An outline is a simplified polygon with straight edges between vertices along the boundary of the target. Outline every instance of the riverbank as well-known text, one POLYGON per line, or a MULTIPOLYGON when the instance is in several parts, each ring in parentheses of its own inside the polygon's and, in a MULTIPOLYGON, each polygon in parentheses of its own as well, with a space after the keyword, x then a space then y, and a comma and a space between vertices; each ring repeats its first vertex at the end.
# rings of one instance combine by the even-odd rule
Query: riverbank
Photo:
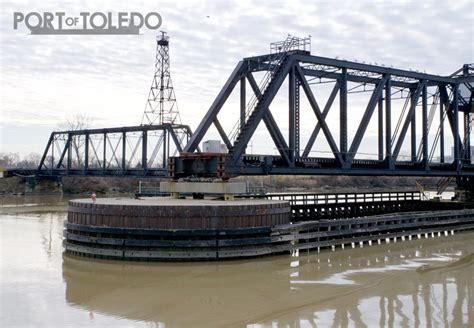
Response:
MULTIPOLYGON (((399 190, 404 189, 418 189, 416 182, 428 189, 436 189, 436 185, 439 180, 438 178, 387 177, 329 176, 245 176, 234 178, 233 181, 245 182, 251 189, 255 189, 264 190, 268 192, 297 191, 312 191, 316 192, 339 191, 354 191, 362 189, 395 189, 399 190)), ((140 181, 145 185, 159 188, 159 184, 162 179, 158 178, 124 177, 61 177, 63 194, 75 194, 75 195, 96 193, 104 195, 122 193, 134 193, 138 191, 140 181)), ((0 195, 23 195, 25 192, 25 179, 18 177, 0 178, 0 195)))

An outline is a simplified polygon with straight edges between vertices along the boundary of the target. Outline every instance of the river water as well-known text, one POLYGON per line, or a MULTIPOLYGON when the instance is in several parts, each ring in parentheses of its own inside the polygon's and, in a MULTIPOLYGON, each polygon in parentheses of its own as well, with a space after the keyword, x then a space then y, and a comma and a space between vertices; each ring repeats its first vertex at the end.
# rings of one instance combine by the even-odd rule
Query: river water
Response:
POLYGON ((1 199, 0 220, 0 323, 1 327, 20 326, 46 326, 50 327, 79 326, 216 327, 474 327, 474 232, 360 248, 333 251, 304 252, 252 259, 221 262, 175 263, 120 262, 88 259, 64 254, 62 246, 63 221, 66 217, 65 198, 5 198, 1 199))

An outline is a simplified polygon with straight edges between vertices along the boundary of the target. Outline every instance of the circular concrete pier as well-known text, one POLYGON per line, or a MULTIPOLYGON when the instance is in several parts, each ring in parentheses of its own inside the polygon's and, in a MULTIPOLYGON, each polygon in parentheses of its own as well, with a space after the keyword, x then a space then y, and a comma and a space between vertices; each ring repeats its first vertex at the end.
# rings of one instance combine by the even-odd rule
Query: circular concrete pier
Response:
POLYGON ((290 222, 291 209, 288 201, 252 199, 229 201, 209 200, 177 199, 158 197, 141 199, 123 198, 109 198, 97 199, 94 203, 89 199, 70 200, 64 241, 66 252, 87 256, 121 259, 135 259, 158 260, 169 259, 182 260, 230 258, 262 255, 271 253, 269 246, 271 242, 270 229, 276 225, 286 224, 290 222))

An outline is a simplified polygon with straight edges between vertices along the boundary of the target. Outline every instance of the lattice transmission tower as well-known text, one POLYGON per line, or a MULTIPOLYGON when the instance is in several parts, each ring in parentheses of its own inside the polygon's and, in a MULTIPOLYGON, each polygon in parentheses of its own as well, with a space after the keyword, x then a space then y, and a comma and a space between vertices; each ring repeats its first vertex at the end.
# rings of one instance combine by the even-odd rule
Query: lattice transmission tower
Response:
POLYGON ((156 38, 157 44, 155 68, 155 71, 147 102, 142 120, 142 125, 165 124, 181 124, 181 121, 171 78, 170 71, 169 38, 164 31, 161 31, 162 34, 156 38))

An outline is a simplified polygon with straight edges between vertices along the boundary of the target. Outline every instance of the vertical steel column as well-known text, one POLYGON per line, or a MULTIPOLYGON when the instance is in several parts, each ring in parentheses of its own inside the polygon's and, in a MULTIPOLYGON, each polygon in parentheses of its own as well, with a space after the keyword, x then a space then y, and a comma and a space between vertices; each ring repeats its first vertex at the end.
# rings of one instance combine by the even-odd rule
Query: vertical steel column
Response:
POLYGON ((295 94, 295 71, 294 67, 289 70, 289 110, 289 155, 290 165, 294 167, 295 160, 295 156, 296 134, 296 127, 295 94))
POLYGON ((122 136, 122 172, 125 173, 126 169, 126 133, 127 132, 123 131, 122 136))
POLYGON ((295 90, 294 88, 295 94, 295 146, 295 158, 299 158, 300 156, 300 83, 297 77, 295 75, 295 90))
MULTIPOLYGON (((54 140, 55 142, 54 138, 51 144, 51 171, 53 171, 54 167, 54 140)), ((44 157, 46 161, 46 156, 44 156, 44 157)), ((41 170, 41 167, 40 168, 41 170)))
POLYGON ((165 129, 163 131, 163 153, 162 164, 162 168, 167 168, 168 152, 168 140, 167 135, 168 131, 169 130, 165 129))
MULTIPOLYGON (((470 136, 471 132, 470 123, 470 117, 471 115, 468 109, 464 112, 464 150, 465 154, 464 154, 463 158, 465 158, 466 162, 470 164, 471 160, 470 136)), ((463 68, 463 76, 465 77, 469 76, 469 65, 464 63, 463 68)), ((472 111, 472 106, 471 109, 472 111)))
MULTIPOLYGON (((240 131, 244 130, 246 118, 246 78, 244 75, 240 80, 240 131)), ((243 154, 245 154, 246 150, 246 148, 244 148, 243 154)))
POLYGON ((454 161, 457 173, 459 174, 460 172, 460 155, 459 132, 459 110, 458 106, 459 102, 459 85, 454 83, 453 88, 453 124, 454 132, 453 130, 454 140, 454 161))
POLYGON ((440 124, 440 132, 439 136, 440 146, 440 163, 444 163, 445 162, 445 158, 444 131, 444 104, 446 100, 442 91, 441 93, 441 86, 439 87, 440 97, 440 112, 439 116, 440 124))
POLYGON ((87 172, 89 167, 89 142, 90 136, 89 138, 89 133, 86 133, 85 136, 85 144, 84 167, 84 171, 87 172))
MULTIPOLYGON (((168 129, 167 144, 167 157, 166 164, 164 168, 167 169, 168 165, 168 161, 170 156, 170 142, 172 139, 171 132, 172 134, 172 128, 171 126, 169 131, 168 129)), ((178 153, 179 155, 179 150, 178 153)))
POLYGON ((467 161, 465 162, 470 163, 471 159, 471 154, 470 135, 471 137, 470 118, 471 114, 468 111, 464 112, 464 145, 465 153, 463 157, 467 161))
MULTIPOLYGON (((55 140, 52 136, 51 141, 52 139, 51 143, 52 147, 51 154, 51 172, 54 168, 54 152, 55 144, 55 140)), ((44 159, 42 161, 43 163, 46 158, 46 153, 45 151, 44 159)), ((53 135, 54 134, 50 135, 53 136, 53 135)), ((38 168, 41 169, 41 168, 42 167, 38 168)))
POLYGON ((422 95, 422 159, 427 170, 429 169, 428 148, 428 111, 427 96, 428 98, 427 91, 427 84, 423 84, 422 95))
POLYGON ((72 160, 72 137, 71 133, 68 133, 67 150, 67 165, 66 170, 68 174, 71 168, 72 160))
POLYGON ((145 129, 142 134, 142 169, 146 171, 147 169, 147 132, 145 129))
MULTIPOLYGON (((417 104, 414 104, 411 122, 411 161, 416 163, 417 159, 417 152, 416 131, 416 110, 417 104)), ((412 104, 416 102, 417 103, 418 101, 415 90, 412 90, 411 95, 411 102, 412 104)), ((422 83, 422 81, 419 82, 422 83)))
POLYGON ((342 68, 341 78, 340 85, 340 150, 343 161, 346 161, 348 157, 347 150, 347 68, 342 68))
POLYGON ((392 149, 391 148, 392 140, 391 133, 392 135, 391 126, 391 76, 387 76, 387 81, 385 87, 385 142, 386 154, 387 162, 389 169, 393 169, 392 149))
POLYGON ((107 133, 104 133, 103 136, 103 170, 104 174, 107 168, 106 154, 107 144, 107 133))
POLYGON ((383 127, 384 123, 383 112, 383 96, 381 95, 378 102, 378 157, 379 161, 383 161, 384 157, 384 140, 383 127))
POLYGON ((244 75, 240 80, 240 130, 242 131, 245 125, 246 107, 246 78, 244 75))

